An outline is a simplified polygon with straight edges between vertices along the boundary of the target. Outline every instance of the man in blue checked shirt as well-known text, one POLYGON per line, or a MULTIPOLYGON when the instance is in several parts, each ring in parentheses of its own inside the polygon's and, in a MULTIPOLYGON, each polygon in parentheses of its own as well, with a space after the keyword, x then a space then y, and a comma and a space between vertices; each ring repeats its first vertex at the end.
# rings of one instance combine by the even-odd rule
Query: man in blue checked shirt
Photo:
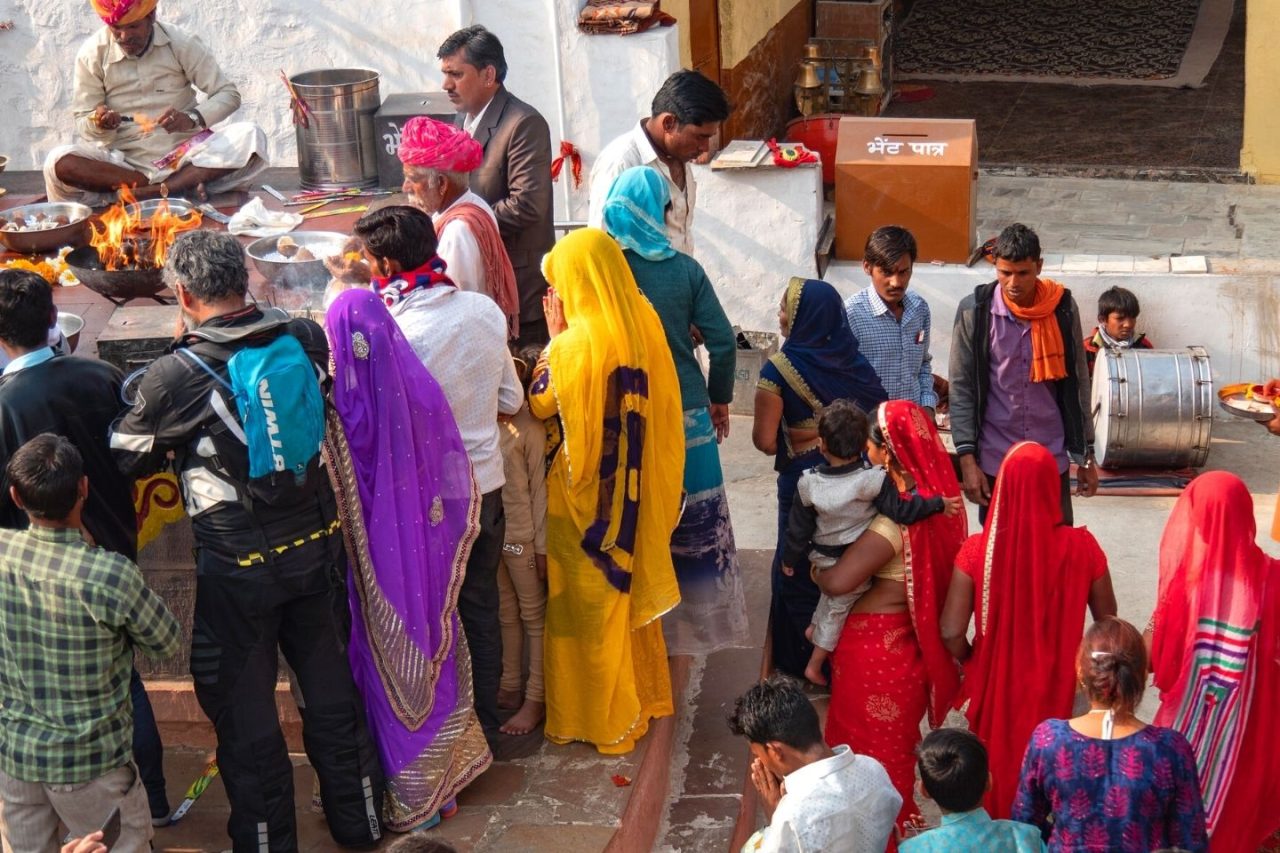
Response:
POLYGON ((890 399, 910 400, 925 408, 931 417, 938 400, 934 390, 930 351, 931 315, 927 302, 908 288, 918 251, 913 234, 899 226, 892 225, 879 228, 870 235, 865 246, 863 268, 871 280, 871 285, 849 297, 844 304, 848 320, 862 352, 871 363, 890 399))

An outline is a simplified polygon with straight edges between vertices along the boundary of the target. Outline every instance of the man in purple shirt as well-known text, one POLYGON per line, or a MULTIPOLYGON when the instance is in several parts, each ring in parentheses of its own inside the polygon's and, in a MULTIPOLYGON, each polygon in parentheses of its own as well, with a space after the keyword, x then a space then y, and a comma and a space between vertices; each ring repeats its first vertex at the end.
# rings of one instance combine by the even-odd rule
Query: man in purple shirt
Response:
POLYGON ((1038 277, 1043 265, 1038 235, 1022 224, 1011 225, 1000 234, 995 246, 996 281, 980 286, 962 300, 956 313, 950 362, 950 407, 952 434, 960 461, 965 495, 979 506, 979 519, 983 522, 997 471, 1008 449, 1020 441, 1034 441, 1045 446, 1057 459, 1062 478, 1061 498, 1064 523, 1073 523, 1069 471, 1070 457, 1080 465, 1078 494, 1088 497, 1096 493, 1098 478, 1093 452, 1094 431, 1090 408, 1090 386, 1078 307, 1068 290, 1038 277), (1063 375, 1058 378, 1036 377, 1045 366, 1033 364, 1033 321, 1019 317, 1051 301, 1058 292, 1051 319, 1061 334, 1063 375))

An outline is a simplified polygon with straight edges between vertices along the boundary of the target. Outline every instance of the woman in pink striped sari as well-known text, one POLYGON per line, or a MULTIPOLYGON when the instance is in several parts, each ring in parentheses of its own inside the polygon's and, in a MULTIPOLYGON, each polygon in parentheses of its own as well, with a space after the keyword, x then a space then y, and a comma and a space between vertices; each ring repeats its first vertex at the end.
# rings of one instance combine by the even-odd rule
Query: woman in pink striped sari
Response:
POLYGON ((1280 827, 1280 772, 1280 728, 1275 715, 1280 706, 1280 561, 1267 557, 1257 545, 1252 497, 1241 479, 1220 470, 1197 477, 1178 500, 1161 540, 1159 596, 1151 630, 1152 668, 1162 699, 1154 724, 1175 728, 1186 736, 1196 755, 1210 839, 1213 853, 1254 851, 1280 827))

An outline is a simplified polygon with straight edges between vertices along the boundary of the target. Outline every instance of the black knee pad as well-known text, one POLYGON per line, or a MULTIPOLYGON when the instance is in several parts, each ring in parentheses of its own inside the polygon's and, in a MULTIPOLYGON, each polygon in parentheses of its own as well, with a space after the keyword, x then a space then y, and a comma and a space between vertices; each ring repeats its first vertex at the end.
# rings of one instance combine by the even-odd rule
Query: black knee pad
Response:
POLYGON ((384 794, 384 780, 378 755, 365 723, 362 709, 356 700, 349 703, 336 703, 318 706, 309 703, 303 715, 304 737, 307 753, 319 779, 322 801, 331 836, 340 845, 351 847, 370 845, 378 841, 382 835, 380 819, 384 794))

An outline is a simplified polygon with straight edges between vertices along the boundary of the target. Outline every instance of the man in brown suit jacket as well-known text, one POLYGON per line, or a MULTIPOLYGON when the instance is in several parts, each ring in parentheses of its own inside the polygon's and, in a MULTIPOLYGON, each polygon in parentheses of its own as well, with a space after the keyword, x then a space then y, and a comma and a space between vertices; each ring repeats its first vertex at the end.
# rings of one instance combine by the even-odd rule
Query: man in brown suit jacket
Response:
POLYGON ((491 32, 479 25, 459 30, 447 38, 438 49, 445 91, 459 113, 459 123, 484 147, 484 162, 470 177, 470 189, 490 204, 497 218, 502 239, 515 272, 520 301, 520 344, 545 344, 549 339, 541 302, 548 286, 541 273, 541 260, 554 244, 550 130, 545 119, 531 106, 511 95, 503 85, 507 69, 502 43, 491 32))

